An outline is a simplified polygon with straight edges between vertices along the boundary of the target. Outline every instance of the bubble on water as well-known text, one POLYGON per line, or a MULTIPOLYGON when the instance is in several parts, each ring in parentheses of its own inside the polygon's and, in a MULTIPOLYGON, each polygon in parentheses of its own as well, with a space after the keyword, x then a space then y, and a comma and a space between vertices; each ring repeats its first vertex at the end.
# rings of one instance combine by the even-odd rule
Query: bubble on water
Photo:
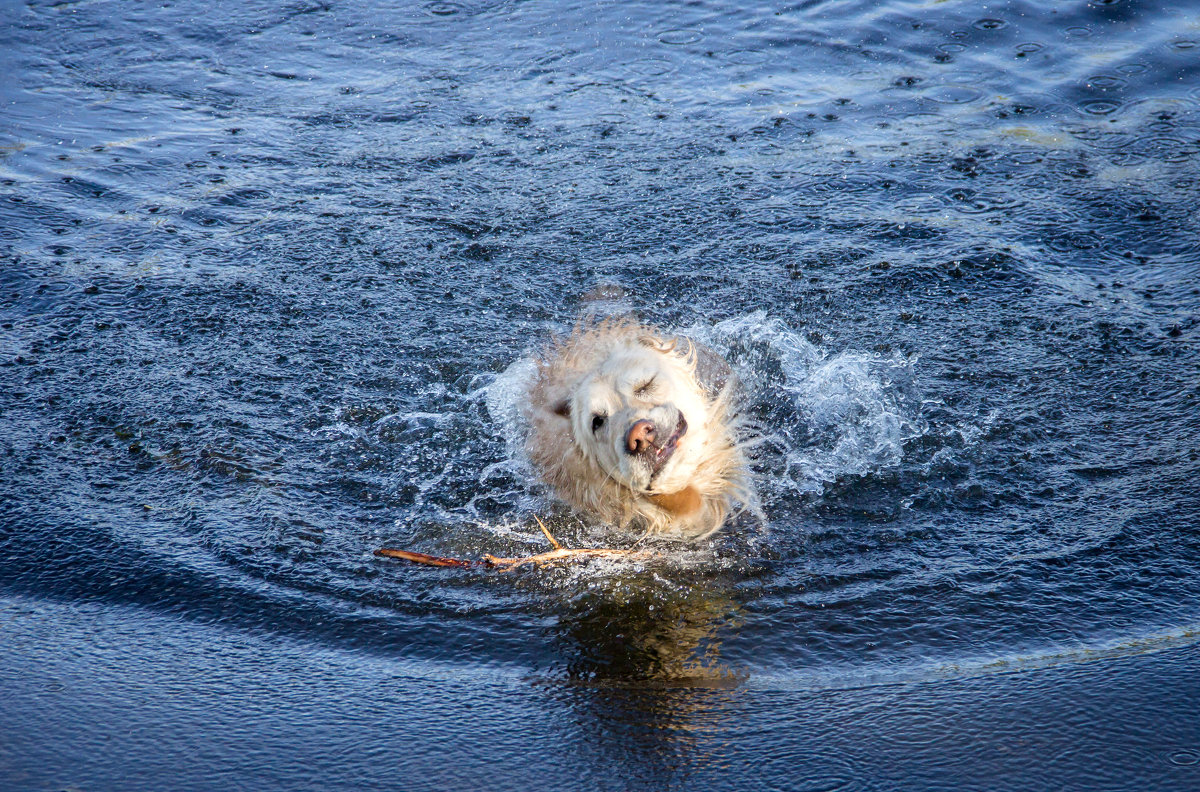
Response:
POLYGON ((673 45, 684 45, 699 42, 705 35, 699 30, 687 28, 665 30, 658 35, 658 40, 664 44, 673 45))
POLYGON ((1122 87, 1126 85, 1128 81, 1124 78, 1116 75, 1098 74, 1088 78, 1087 85, 1090 88, 1102 90, 1110 90, 1122 87))
POLYGON ((453 2, 442 1, 428 3, 424 9, 429 13, 436 16, 452 16, 461 13, 466 10, 462 4, 453 2))
POLYGON ((983 93, 980 89, 970 85, 950 84, 951 85, 934 86, 924 92, 926 97, 936 102, 944 104, 964 104, 976 101, 982 97, 983 93))
POLYGON ((1090 115, 1107 115, 1112 113, 1121 107, 1121 102, 1110 100, 1097 99, 1084 102, 1079 105, 1083 111, 1090 115))

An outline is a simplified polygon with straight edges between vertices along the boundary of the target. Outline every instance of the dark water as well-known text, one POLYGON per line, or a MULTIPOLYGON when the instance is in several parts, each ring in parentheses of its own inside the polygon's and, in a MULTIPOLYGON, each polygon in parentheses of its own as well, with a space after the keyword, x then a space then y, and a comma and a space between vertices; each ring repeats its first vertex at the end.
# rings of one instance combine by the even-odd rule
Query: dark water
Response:
POLYGON ((16 789, 1193 789, 1199 787, 1200 451, 1200 4, 1086 3, 198 3, 9 2, 0 13, 0 673, 0 787, 16 789), (521 360, 548 332, 570 327, 584 291, 617 282, 648 321, 698 337, 727 355, 743 379, 746 408, 765 436, 756 465, 765 521, 744 515, 712 546, 672 550, 665 561, 502 574, 417 568, 371 556, 382 544, 459 555, 534 553, 545 548, 534 514, 575 545, 606 541, 539 492, 512 441, 521 360))

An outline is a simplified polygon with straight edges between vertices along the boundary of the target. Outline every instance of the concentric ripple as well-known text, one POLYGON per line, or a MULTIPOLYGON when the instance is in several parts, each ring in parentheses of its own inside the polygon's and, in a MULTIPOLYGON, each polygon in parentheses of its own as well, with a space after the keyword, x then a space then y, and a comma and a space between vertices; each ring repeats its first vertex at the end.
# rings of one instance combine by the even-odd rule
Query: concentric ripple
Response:
MULTIPOLYGON (((5 438, 0 489, 7 505, 0 549, 4 585, 24 596, 111 601, 428 664, 600 686, 838 686, 941 677, 1189 641, 1200 610, 1197 284, 1195 208, 1200 198, 1198 76, 1181 11, 1161 8, 1143 31, 1103 22, 1114 10, 1081 3, 1042 26, 1014 4, 977 8, 860 5, 832 15, 820 3, 760 18, 753 10, 440 2, 387 11, 360 3, 237 7, 216 24, 194 3, 129 8, 102 3, 27 5, 5 14, 0 60, 14 76, 0 128, 0 382, 5 438), (587 291, 616 283, 643 319, 706 344, 731 362, 754 434, 759 502, 709 546, 660 548, 659 560, 513 572, 417 568, 372 556, 383 544, 466 558, 534 553, 546 547, 536 516, 574 547, 632 541, 570 513, 539 488, 521 452, 520 402, 530 351, 574 322, 587 291)), ((853 788, 853 771, 829 765, 795 784, 853 788)))

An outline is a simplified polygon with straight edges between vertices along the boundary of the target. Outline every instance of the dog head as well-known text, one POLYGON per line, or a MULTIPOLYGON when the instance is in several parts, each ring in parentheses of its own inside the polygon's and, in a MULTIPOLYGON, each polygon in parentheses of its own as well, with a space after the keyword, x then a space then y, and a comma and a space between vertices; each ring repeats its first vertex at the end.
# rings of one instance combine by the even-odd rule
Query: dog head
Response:
POLYGON ((676 531, 682 517, 706 522, 688 529, 691 534, 714 530, 726 514, 734 467, 740 469, 742 459, 736 448, 722 398, 713 398, 696 378, 696 347, 686 340, 666 338, 630 320, 611 320, 579 327, 571 337, 549 350, 540 362, 529 405, 533 427, 529 449, 531 460, 554 490, 574 506, 623 525, 638 517, 658 531, 676 531))
POLYGON ((552 408, 566 422, 571 441, 581 454, 610 478, 633 492, 647 495, 673 493, 688 486, 695 472, 706 435, 708 406, 687 359, 675 352, 674 345, 661 343, 653 337, 642 336, 620 340, 597 352, 595 365, 585 372, 552 408))

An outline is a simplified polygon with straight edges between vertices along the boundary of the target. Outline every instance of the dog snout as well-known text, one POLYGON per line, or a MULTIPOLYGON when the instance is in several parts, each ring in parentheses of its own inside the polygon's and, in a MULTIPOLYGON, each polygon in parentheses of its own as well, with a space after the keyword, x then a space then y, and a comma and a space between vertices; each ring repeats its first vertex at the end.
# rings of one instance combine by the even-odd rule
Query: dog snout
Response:
POLYGON ((644 453, 653 447, 656 436, 656 428, 652 421, 642 418, 631 425, 625 437, 625 446, 627 454, 634 455, 644 453))

